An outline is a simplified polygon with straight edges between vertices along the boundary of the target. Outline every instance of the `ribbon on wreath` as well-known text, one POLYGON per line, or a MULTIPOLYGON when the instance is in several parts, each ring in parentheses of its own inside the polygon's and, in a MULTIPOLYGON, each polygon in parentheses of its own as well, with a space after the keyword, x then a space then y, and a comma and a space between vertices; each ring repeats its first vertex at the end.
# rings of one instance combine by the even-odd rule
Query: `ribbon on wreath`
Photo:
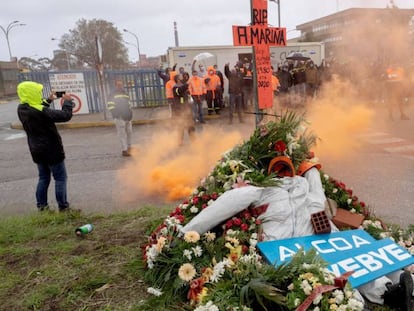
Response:
POLYGON ((325 292, 330 292, 336 289, 340 289, 344 288, 350 275, 354 273, 354 271, 349 271, 334 279, 334 285, 322 285, 315 288, 312 292, 303 302, 296 310, 297 311, 306 311, 310 306, 316 297, 320 294, 327 293, 325 292))

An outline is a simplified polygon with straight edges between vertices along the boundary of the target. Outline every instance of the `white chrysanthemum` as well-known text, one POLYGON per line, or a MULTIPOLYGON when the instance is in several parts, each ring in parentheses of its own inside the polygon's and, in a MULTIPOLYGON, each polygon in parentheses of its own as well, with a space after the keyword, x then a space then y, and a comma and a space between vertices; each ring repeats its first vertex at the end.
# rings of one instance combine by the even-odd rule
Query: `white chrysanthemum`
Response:
POLYGON ((184 263, 179 269, 178 274, 181 280, 188 282, 192 280, 196 274, 196 271, 193 265, 189 263, 184 263))
POLYGON ((160 231, 160 234, 165 235, 163 236, 168 235, 168 231, 167 227, 163 227, 160 231))
POLYGON ((231 189, 232 189, 232 187, 234 183, 232 180, 230 181, 228 181, 224 183, 223 188, 226 192, 227 191, 231 189))
POLYGON ((184 240, 188 243, 196 243, 200 240, 200 236, 198 232, 196 231, 189 231, 184 234, 184 240))
POLYGON ((323 298, 322 294, 319 294, 314 298, 313 303, 314 305, 318 305, 322 299, 323 298))
POLYGON ((354 298, 350 298, 348 302, 348 309, 354 311, 358 311, 363 310, 364 304, 360 301, 354 298))
POLYGON ((381 229, 382 229, 382 223, 378 220, 377 219, 374 223, 375 227, 381 229))
POLYGON ((199 210, 196 206, 192 206, 190 209, 190 212, 194 214, 198 213, 199 211, 199 210))
POLYGON ((147 292, 150 294, 154 295, 158 297, 162 295, 163 294, 161 290, 156 288, 150 287, 148 289, 147 287, 147 292))
POLYGON ((219 311, 219 309, 212 301, 208 301, 205 305, 198 306, 194 311, 219 311))
POLYGON ((204 235, 207 241, 207 242, 211 242, 215 240, 216 238, 216 233, 212 232, 208 231, 210 232, 205 233, 204 235))
POLYGON ((181 203, 180 205, 179 203, 179 208, 183 210, 186 210, 188 208, 189 204, 185 203, 181 203))
POLYGON ((342 303, 344 299, 344 295, 343 291, 339 290, 335 290, 332 295, 333 295, 334 298, 335 296, 335 301, 338 305, 342 304, 342 303))
POLYGON ((220 279, 224 273, 226 267, 230 267, 232 264, 231 260, 227 259, 223 259, 223 261, 221 261, 215 265, 213 269, 213 273, 210 279, 212 283, 217 283, 220 279))
POLYGON ((301 284, 301 287, 306 295, 310 295, 313 289, 312 287, 307 280, 303 280, 301 284))
POLYGON ((195 246, 197 247, 193 247, 192 250, 195 257, 201 257, 203 253, 203 251, 201 247, 199 246, 195 246))
POLYGON ((337 188, 333 188, 332 193, 334 194, 338 192, 338 189, 337 188))
POLYGON ((163 236, 162 236, 157 240, 156 249, 157 250, 159 254, 160 253, 166 244, 167 239, 163 236))
POLYGON ((255 247, 257 244, 258 240, 254 239, 250 239, 249 242, 250 246, 255 247))
POLYGON ((187 258, 190 262, 192 258, 192 251, 187 249, 186 248, 183 252, 183 257, 187 258))

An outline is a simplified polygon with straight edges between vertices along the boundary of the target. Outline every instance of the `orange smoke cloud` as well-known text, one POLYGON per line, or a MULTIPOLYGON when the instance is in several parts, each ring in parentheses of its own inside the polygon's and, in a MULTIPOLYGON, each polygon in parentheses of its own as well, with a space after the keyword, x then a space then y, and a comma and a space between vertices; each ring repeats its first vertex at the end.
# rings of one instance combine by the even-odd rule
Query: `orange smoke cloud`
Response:
POLYGON ((361 102, 356 95, 352 93, 353 86, 347 82, 339 81, 336 77, 333 81, 326 84, 320 99, 312 103, 307 115, 307 118, 311 124, 311 128, 320 139, 315 149, 316 153, 321 156, 338 158, 352 156, 360 146, 360 141, 356 138, 358 134, 365 131, 372 125, 374 112, 361 102))
POLYGON ((123 192, 120 197, 125 201, 137 200, 145 196, 156 197, 165 201, 172 201, 188 197, 201 180, 211 171, 224 152, 232 148, 237 144, 242 142, 242 135, 236 131, 225 132, 208 124, 201 133, 196 133, 196 139, 181 147, 178 146, 178 139, 171 131, 163 130, 154 132, 150 143, 138 146, 139 150, 133 156, 133 161, 129 162, 118 174, 118 180, 122 185, 123 192))

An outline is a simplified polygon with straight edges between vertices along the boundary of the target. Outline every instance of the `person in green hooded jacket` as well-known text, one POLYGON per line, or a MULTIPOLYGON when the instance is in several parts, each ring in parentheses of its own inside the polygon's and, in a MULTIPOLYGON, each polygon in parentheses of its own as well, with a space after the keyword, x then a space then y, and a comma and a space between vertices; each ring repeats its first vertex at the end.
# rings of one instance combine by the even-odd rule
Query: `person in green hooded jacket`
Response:
POLYGON ((17 93, 21 103, 18 105, 17 112, 20 120, 27 135, 27 139, 29 148, 33 162, 37 165, 39 177, 36 190, 36 194, 37 208, 41 211, 49 209, 48 198, 48 189, 52 175, 55 182, 55 195, 58 205, 59 211, 69 211, 69 204, 67 200, 67 174, 64 161, 65 155, 62 140, 55 123, 69 121, 72 117, 73 102, 71 96, 68 94, 63 95, 62 100, 63 102, 61 110, 51 109, 50 104, 57 96, 53 93, 46 99, 43 98, 43 85, 32 81, 25 81, 18 84, 17 89, 17 93))

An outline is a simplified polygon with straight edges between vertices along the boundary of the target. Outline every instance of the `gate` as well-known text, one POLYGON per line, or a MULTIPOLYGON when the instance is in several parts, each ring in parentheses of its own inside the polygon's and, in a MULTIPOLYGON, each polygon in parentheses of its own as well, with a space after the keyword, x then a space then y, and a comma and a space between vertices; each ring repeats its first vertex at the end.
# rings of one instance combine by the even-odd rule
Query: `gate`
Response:
POLYGON ((19 73, 19 82, 30 80, 40 83, 44 85, 44 95, 49 96, 51 89, 49 78, 49 74, 72 73, 83 73, 85 84, 88 106, 90 113, 103 112, 106 106, 106 99, 112 90, 115 84, 115 80, 122 80, 124 84, 126 92, 130 97, 133 108, 138 108, 155 107, 167 105, 165 97, 165 92, 163 83, 156 70, 148 69, 150 70, 133 70, 115 71, 105 70, 103 76, 103 92, 101 91, 99 75, 96 71, 89 70, 83 71, 64 71, 42 72, 25 72, 19 73))

